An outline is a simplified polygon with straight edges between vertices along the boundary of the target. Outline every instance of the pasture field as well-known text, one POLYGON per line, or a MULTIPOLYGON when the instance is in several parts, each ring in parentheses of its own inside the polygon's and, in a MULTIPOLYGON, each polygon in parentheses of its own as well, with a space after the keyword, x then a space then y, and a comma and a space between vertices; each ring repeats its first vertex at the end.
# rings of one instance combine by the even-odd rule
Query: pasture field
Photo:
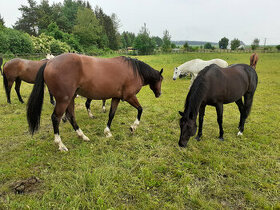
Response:
MULTIPOLYGON (((246 123, 243 137, 237 137, 239 117, 239 112, 235 103, 224 105, 224 143, 218 140, 218 127, 215 108, 207 106, 205 115, 202 141, 198 142, 192 137, 187 148, 179 148, 178 143, 180 131, 178 111, 183 109, 190 81, 185 78, 172 81, 174 67, 194 58, 210 59, 219 58, 226 60, 229 64, 240 63, 249 63, 249 54, 229 53, 225 54, 213 53, 197 54, 197 53, 184 54, 141 56, 136 57, 158 70, 163 69, 162 97, 156 98, 147 85, 137 94, 144 111, 140 124, 134 135, 130 134, 129 127, 135 120, 138 111, 125 102, 120 103, 111 127, 113 138, 105 138, 103 131, 108 120, 109 100, 106 104, 107 112, 103 113, 101 107, 102 101, 92 101, 92 109, 95 119, 88 118, 84 104, 86 100, 82 97, 76 98, 76 116, 78 124, 91 141, 86 143, 79 139, 69 123, 61 123, 60 132, 62 140, 69 150, 68 154, 60 152, 54 142, 53 131, 50 118, 53 110, 46 90, 42 113, 41 128, 33 137, 29 134, 26 116, 26 105, 19 102, 13 87, 11 96, 12 104, 7 104, 1 76, 0 88, 0 209, 280 209, 280 95, 280 53, 260 53, 257 68, 259 80, 251 113, 246 123), (32 184, 21 194, 15 194, 14 189, 18 182, 31 178, 36 176, 40 181, 32 184)), ((33 86, 23 83, 21 89, 23 98, 26 103, 33 86)))

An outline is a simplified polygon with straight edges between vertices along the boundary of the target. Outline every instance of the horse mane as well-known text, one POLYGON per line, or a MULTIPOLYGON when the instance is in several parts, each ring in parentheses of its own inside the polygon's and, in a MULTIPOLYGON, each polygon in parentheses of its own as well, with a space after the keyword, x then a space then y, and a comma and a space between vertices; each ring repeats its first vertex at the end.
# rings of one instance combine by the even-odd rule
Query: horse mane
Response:
POLYGON ((150 66, 142 61, 139 60, 134 58, 122 56, 121 57, 125 63, 126 61, 132 68, 135 75, 140 75, 141 79, 143 80, 144 84, 150 84, 155 82, 159 80, 160 79, 158 71, 155 70, 150 66))
POLYGON ((189 119, 191 113, 195 118, 197 116, 199 108, 201 104, 203 97, 206 92, 207 88, 207 86, 205 78, 205 74, 213 67, 219 67, 215 64, 211 64, 200 71, 198 75, 194 81, 187 96, 185 104, 185 108, 184 112, 187 119, 189 119))

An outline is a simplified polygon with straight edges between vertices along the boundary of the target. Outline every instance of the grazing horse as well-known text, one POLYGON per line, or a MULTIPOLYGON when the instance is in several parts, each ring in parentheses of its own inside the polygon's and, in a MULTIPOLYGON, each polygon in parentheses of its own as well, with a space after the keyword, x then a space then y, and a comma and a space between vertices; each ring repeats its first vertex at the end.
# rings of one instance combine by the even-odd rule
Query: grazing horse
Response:
POLYGON ((53 125, 55 139, 54 140, 58 145, 60 151, 69 151, 63 143, 59 135, 59 124, 64 111, 66 114, 67 118, 78 135, 81 138, 85 141, 89 141, 77 124, 75 119, 74 108, 74 100, 77 94, 92 99, 99 100, 112 98, 111 106, 109 114, 109 119, 106 127, 104 130, 105 137, 111 137, 110 127, 118 105, 120 100, 126 101, 138 110, 137 118, 130 128, 133 133, 139 124, 142 112, 142 108, 136 96, 142 87, 148 84, 157 98, 161 95, 161 84, 163 79, 162 75, 163 69, 159 72, 143 62, 136 59, 126 57, 104 58, 91 57, 69 53, 58 56, 51 60, 40 68, 37 75, 35 84, 29 99, 27 107, 27 117, 29 125, 29 129, 32 134, 38 129, 39 125, 44 93, 44 82, 54 96, 56 100, 56 104, 53 113, 51 117, 53 125))
MULTIPOLYGON (((27 60, 25 59, 15 58, 11 60, 4 64, 3 69, 3 81, 7 98, 7 102, 11 104, 10 94, 13 83, 15 82, 15 88, 18 98, 21 103, 25 103, 24 102, 21 96, 20 91, 21 81, 24 81, 28 83, 34 84, 37 73, 39 68, 44 64, 48 62, 48 59, 44 59, 39 61, 27 60)), ((54 101, 52 96, 50 94, 50 100, 53 105, 54 101)))
POLYGON ((196 139, 199 141, 202 135, 202 128, 206 105, 216 106, 217 120, 219 126, 220 133, 218 138, 223 141, 223 133, 224 133, 222 125, 223 119, 223 104, 235 102, 239 108, 240 114, 239 131, 237 135, 243 135, 245 121, 248 116, 249 115, 258 81, 258 77, 255 70, 252 67, 245 64, 239 64, 233 65, 227 68, 221 68, 215 64, 211 64, 202 70, 198 75, 190 89, 186 99, 185 108, 184 112, 178 112, 181 116, 180 123, 181 132, 180 135, 179 146, 186 147, 187 144, 190 137, 195 135, 197 127, 196 122, 197 116, 199 112, 199 130, 196 139), (242 96, 244 96, 244 103, 242 100, 242 96))
POLYGON ((190 87, 200 71, 211 64, 216 64, 221 67, 224 68, 228 66, 228 63, 225 61, 221 59, 214 59, 206 61, 205 61, 201 59, 195 59, 188 61, 183 64, 179 66, 174 69, 173 80, 175 80, 181 75, 186 75, 189 73, 192 75, 191 80, 190 87))
POLYGON ((257 54, 255 53, 253 53, 250 57, 250 66, 254 68, 255 69, 256 69, 256 65, 258 61, 258 59, 259 59, 257 54))

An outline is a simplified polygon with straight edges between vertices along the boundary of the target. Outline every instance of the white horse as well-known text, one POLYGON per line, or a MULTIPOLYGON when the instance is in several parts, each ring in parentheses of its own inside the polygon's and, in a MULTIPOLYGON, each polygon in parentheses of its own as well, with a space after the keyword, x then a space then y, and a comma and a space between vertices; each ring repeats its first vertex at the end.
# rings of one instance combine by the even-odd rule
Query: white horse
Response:
POLYGON ((173 80, 175 80, 181 75, 187 75, 189 72, 191 75, 191 81, 190 88, 194 80, 200 71, 206 67, 212 64, 216 64, 221 67, 224 68, 228 66, 228 63, 225 61, 221 59, 214 59, 206 61, 205 61, 201 59, 195 59, 188 61, 183 64, 179 66, 174 69, 173 80))

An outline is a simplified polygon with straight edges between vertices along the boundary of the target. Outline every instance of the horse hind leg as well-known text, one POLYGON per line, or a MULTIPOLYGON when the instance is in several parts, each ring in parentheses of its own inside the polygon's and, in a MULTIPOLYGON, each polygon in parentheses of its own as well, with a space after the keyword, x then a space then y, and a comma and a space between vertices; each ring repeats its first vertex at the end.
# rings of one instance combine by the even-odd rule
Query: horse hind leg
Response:
POLYGON ((131 133, 134 133, 135 129, 136 130, 140 123, 140 119, 143 111, 143 109, 138 101, 139 100, 135 97, 137 96, 135 96, 131 97, 128 101, 127 99, 127 102, 138 110, 137 118, 136 119, 132 125, 131 124, 130 129, 131 133))
POLYGON ((109 117, 106 128, 104 129, 104 133, 107 138, 112 137, 112 135, 110 129, 111 123, 114 117, 117 107, 119 103, 120 99, 116 98, 112 98, 110 111, 109 113, 109 117))
POLYGON ((85 136, 83 132, 79 127, 76 122, 75 118, 74 107, 74 102, 75 96, 74 96, 71 101, 66 110, 66 116, 68 120, 71 124, 74 130, 76 131, 77 135, 85 141, 90 141, 90 139, 86 136, 85 136))
POLYGON ((106 100, 102 100, 103 103, 102 108, 102 109, 105 114, 106 110, 106 107, 105 106, 106 100))
POLYGON ((20 78, 16 78, 15 83, 15 90, 17 94, 18 98, 21 103, 25 103, 24 102, 22 98, 20 93, 21 79, 20 78))
POLYGON ((240 136, 244 134, 241 132, 241 128, 243 124, 244 125, 245 118, 244 109, 244 105, 242 101, 242 98, 238 99, 240 100, 235 101, 235 102, 237 105, 239 109, 240 114, 240 118, 239 127, 238 125, 239 133, 238 131, 237 136, 240 136))
POLYGON ((253 97, 254 93, 246 93, 244 96, 244 101, 243 112, 243 116, 244 114, 242 122, 240 122, 239 130, 238 134, 241 135, 242 135, 242 134, 244 130, 244 128, 245 122, 248 116, 249 116, 253 101, 253 97))
POLYGON ((90 118, 94 118, 94 117, 91 111, 90 106, 92 99, 87 98, 87 100, 85 104, 88 114, 88 115, 90 118))

